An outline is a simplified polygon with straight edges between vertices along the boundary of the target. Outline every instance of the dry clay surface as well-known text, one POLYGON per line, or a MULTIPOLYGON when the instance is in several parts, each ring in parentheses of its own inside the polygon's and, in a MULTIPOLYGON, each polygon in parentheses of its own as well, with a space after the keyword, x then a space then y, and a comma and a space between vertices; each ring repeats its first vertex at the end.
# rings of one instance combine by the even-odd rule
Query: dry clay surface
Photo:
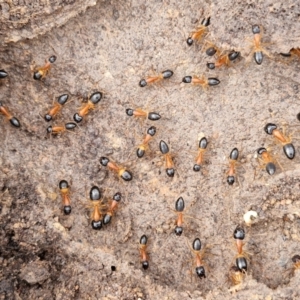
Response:
MULTIPOLYGON (((195 1, 155 1, 139 2, 99 1, 96 5, 63 26, 35 39, 11 43, 0 51, 1 69, 5 69, 10 75, 1 82, 1 100, 21 122, 22 128, 15 129, 1 117, 0 173, 1 208, 0 247, 0 299, 299 299, 299 272, 293 270, 291 257, 299 252, 300 134, 296 115, 299 111, 299 60, 279 58, 276 53, 281 51, 274 42, 266 47, 271 55, 258 65, 247 55, 251 50, 251 25, 255 22, 265 28, 265 41, 274 41, 269 28, 273 26, 285 33, 281 38, 289 39, 298 16, 289 6, 275 13, 266 6, 240 3, 232 4, 236 11, 235 18, 229 18, 230 5, 219 6, 195 1), (203 17, 211 16, 210 38, 218 45, 227 42, 214 40, 218 31, 233 28, 239 33, 232 37, 242 55, 231 67, 208 71, 205 63, 214 59, 205 57, 201 42, 188 48, 185 39, 203 17), (50 107, 54 98, 68 92, 71 100, 52 124, 62 124, 71 120, 81 103, 80 97, 96 90, 104 91, 104 98, 75 131, 50 138, 46 135, 47 124, 41 117, 50 107), (257 210, 260 220, 246 231, 245 248, 250 257, 248 273, 243 284, 235 291, 228 279, 229 268, 233 265, 236 252, 232 235, 235 227, 243 222, 242 216, 249 209, 257 210), (120 191, 123 197, 112 223, 99 231, 92 230, 86 206, 89 202, 87 195, 93 185, 99 186, 107 198, 120 191), (293 136, 296 153, 294 161, 285 158, 281 147, 262 129, 267 122, 273 122, 293 136), (194 275, 193 254, 189 246, 197 236, 207 247, 206 263, 207 279, 201 280, 194 275), (271 147, 281 166, 272 178, 260 167, 255 155, 256 149, 262 146, 271 147), (98 164, 100 156, 106 156, 127 166, 134 173, 132 182, 123 182, 98 164), (176 165, 175 178, 167 178, 158 146, 160 139, 168 142, 176 165), (34 81, 29 67, 35 61, 39 66, 51 55, 57 55, 57 60, 44 82, 34 81), (174 70, 174 76, 160 85, 139 87, 139 80, 150 74, 152 68, 157 72, 167 69, 174 70), (72 213, 69 217, 62 214, 58 184, 63 178, 71 184, 72 213), (206 90, 180 82, 185 75, 217 77, 222 83, 206 90), (186 204, 183 235, 179 237, 174 234, 174 203, 181 195, 186 204), (200 135, 205 135, 209 142, 205 165, 199 174, 192 170, 200 135), (231 187, 226 182, 229 152, 235 147, 239 149, 238 181, 231 187), (161 120, 154 122, 134 119, 125 115, 125 108, 148 108, 161 114, 161 120), (136 159, 135 150, 150 125, 157 126, 157 132, 144 159, 136 159), (144 272, 139 261, 138 242, 143 233, 148 236, 149 269, 144 272)), ((291 43, 286 51, 296 45, 291 43)))

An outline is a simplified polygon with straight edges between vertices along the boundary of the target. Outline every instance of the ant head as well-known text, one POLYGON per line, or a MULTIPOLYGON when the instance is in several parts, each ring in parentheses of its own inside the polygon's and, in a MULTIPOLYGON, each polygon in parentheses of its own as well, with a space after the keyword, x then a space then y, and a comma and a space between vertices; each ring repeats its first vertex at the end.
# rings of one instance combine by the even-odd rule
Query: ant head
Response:
POLYGON ((148 269, 149 265, 149 262, 147 261, 143 261, 142 264, 142 266, 144 270, 148 269))
POLYGON ((51 134, 53 129, 52 130, 52 126, 49 126, 47 129, 47 133, 51 134))
POLYGON ((152 126, 147 130, 147 134, 151 135, 149 136, 154 136, 156 133, 156 127, 152 126))
POLYGON ((52 120, 52 116, 48 114, 45 114, 44 118, 46 122, 47 121, 48 122, 52 120))
POLYGON ((183 232, 183 227, 177 226, 175 228, 175 233, 177 236, 181 236, 181 235, 183 232))
POLYGON ((147 86, 147 81, 145 79, 141 79, 143 80, 140 80, 139 85, 140 87, 144 87, 147 86))
POLYGON ((108 165, 109 161, 110 160, 106 157, 101 157, 100 159, 100 163, 101 165, 106 167, 108 165))
POLYGON ((293 263, 297 263, 300 262, 300 255, 294 255, 292 258, 293 263))
POLYGON ((192 46, 193 42, 194 42, 192 38, 190 37, 188 37, 188 39, 186 41, 188 45, 188 46, 192 46))
POLYGON ((71 212, 71 206, 64 206, 64 213, 65 215, 69 215, 71 212))
POLYGON ((133 116, 134 110, 129 108, 130 109, 126 109, 126 114, 129 116, 133 116))
POLYGON ((238 225, 234 231, 234 232, 233 236, 235 240, 236 239, 243 240, 245 237, 245 232, 243 228, 239 226, 238 225))
POLYGON ((84 118, 77 113, 75 113, 73 117, 73 120, 78 123, 80 123, 83 119, 84 118))
POLYGON ((166 172, 169 177, 174 177, 175 173, 175 169, 173 168, 168 168, 167 167, 166 172))
POLYGON ((57 57, 53 55, 54 56, 51 56, 48 60, 50 63, 54 63, 56 61, 57 57))
POLYGON ((193 170, 196 172, 199 172, 201 169, 201 165, 196 164, 193 166, 193 170))
POLYGON ((267 149, 263 147, 262 147, 258 149, 257 152, 259 155, 262 155, 262 153, 267 152, 267 149))
POLYGON ((100 200, 101 196, 101 194, 100 190, 97 186, 93 186, 90 191, 90 200, 95 201, 100 200))
POLYGON ((113 196, 113 200, 117 201, 117 202, 121 201, 122 196, 120 192, 118 192, 113 196))
POLYGON ((91 223, 93 229, 96 230, 100 230, 102 227, 102 221, 101 220, 97 221, 94 221, 94 219, 91 223))
POLYGON ((211 70, 215 69, 215 64, 213 63, 207 63, 207 65, 208 69, 212 69, 211 70))
POLYGON ((210 17, 209 17, 206 19, 204 18, 201 23, 202 25, 206 27, 210 25, 210 17))
POLYGON ((187 83, 191 83, 192 81, 192 76, 185 76, 182 80, 182 82, 187 83))
POLYGON ((277 130, 277 125, 272 123, 269 123, 265 125, 264 130, 267 134, 272 135, 273 132, 276 128, 277 130))
POLYGON ((259 34, 260 33, 260 29, 259 25, 254 25, 253 24, 252 29, 253 34, 259 34))
POLYGON ((227 178, 227 182, 229 185, 233 185, 235 181, 235 177, 233 176, 228 176, 227 178))
POLYGON ((33 78, 36 80, 41 80, 42 76, 41 72, 37 71, 38 72, 34 72, 33 78))
POLYGON ((59 189, 65 189, 69 188, 69 185, 67 181, 65 180, 61 180, 59 183, 59 189))
POLYGON ((133 177, 131 172, 127 170, 122 170, 121 174, 120 175, 121 178, 125 181, 131 181, 133 177))
POLYGON ((205 271, 204 267, 202 266, 198 267, 197 266, 195 270, 197 272, 195 273, 199 276, 198 277, 202 279, 202 278, 206 278, 205 271))

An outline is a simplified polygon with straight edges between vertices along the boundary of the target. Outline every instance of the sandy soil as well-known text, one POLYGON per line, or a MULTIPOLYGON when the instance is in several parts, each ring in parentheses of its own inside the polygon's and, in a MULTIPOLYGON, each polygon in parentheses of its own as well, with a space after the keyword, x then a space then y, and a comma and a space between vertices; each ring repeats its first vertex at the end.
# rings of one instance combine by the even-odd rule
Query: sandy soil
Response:
MULTIPOLYGON (((273 23, 282 31, 282 39, 289 40, 288 32, 295 31, 296 7, 289 3, 274 12, 265 4, 244 6, 236 2, 235 18, 228 17, 228 24, 224 25, 229 7, 208 3, 171 1, 134 2, 122 5, 117 1, 100 1, 81 15, 37 38, 12 43, 0 49, 1 67, 10 74, 0 82, 1 95, 0 100, 21 122, 21 129, 14 128, 1 116, 0 172, 1 218, 0 236, 0 299, 299 299, 299 270, 294 270, 291 257, 299 252, 300 205, 298 200, 300 192, 299 122, 296 117, 299 110, 299 58, 286 59, 277 55, 282 49, 281 40, 270 29, 273 23), (208 39, 217 45, 228 45, 227 32, 222 41, 217 39, 217 29, 234 28, 232 48, 241 51, 242 57, 228 67, 208 71, 206 63, 215 60, 206 56, 201 42, 188 47, 185 40, 201 19, 211 15, 208 39), (70 99, 52 125, 68 123, 81 105, 81 97, 97 90, 104 92, 104 98, 73 133, 68 132, 50 139, 45 129, 50 125, 42 117, 59 95, 68 92, 70 99), (242 285, 234 288, 227 278, 236 254, 232 233, 238 224, 243 224, 243 214, 250 209, 258 211, 259 221, 246 229, 245 249, 249 254, 249 270, 242 285), (98 231, 92 229, 88 218, 89 190, 94 185, 99 186, 107 199, 119 191, 124 196, 111 224, 98 231), (267 122, 275 123, 292 137, 296 150, 295 160, 287 160, 280 146, 262 130, 267 122), (265 57, 262 65, 257 65, 250 56, 253 21, 265 28, 263 42, 271 42, 266 47, 271 57, 265 57), (189 246, 197 236, 208 250, 204 258, 208 278, 201 280, 194 274, 193 254, 189 246), (255 153, 260 146, 270 147, 277 158, 277 173, 270 177, 258 162, 255 153), (126 166, 133 174, 132 182, 123 182, 98 163, 102 155, 126 166), (166 141, 174 158, 176 169, 175 178, 167 178, 158 146, 161 139, 166 141), (34 62, 41 66, 50 55, 57 55, 57 60, 43 82, 33 80, 30 67, 34 62), (239 148, 238 181, 231 187, 226 182, 229 152, 235 147, 239 148), (71 184, 72 213, 68 217, 63 214, 58 184, 63 178, 71 184), (203 172, 195 173, 193 167, 199 138, 205 134, 209 142, 203 172), (192 75, 218 78, 222 83, 206 89, 182 83, 182 77, 192 75), (152 73, 151 68, 156 72, 172 69, 174 76, 158 85, 139 87, 139 81, 152 73), (183 235, 174 235, 175 202, 181 195, 186 203, 183 235), (150 125, 156 126, 157 132, 144 159, 136 158, 135 151, 150 125), (161 113, 160 121, 139 120, 126 115, 125 109, 139 107, 161 113), (138 245, 142 234, 148 235, 149 270, 141 269, 138 245)), ((298 46, 292 41, 283 50, 298 46)))

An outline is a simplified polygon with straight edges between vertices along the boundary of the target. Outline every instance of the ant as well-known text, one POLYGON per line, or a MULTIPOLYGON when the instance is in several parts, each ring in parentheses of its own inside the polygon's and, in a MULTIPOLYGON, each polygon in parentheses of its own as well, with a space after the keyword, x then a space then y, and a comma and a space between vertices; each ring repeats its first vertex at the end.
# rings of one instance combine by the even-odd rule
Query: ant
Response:
POLYGON ((195 271, 197 275, 200 279, 205 278, 206 278, 205 270, 203 260, 204 254, 204 250, 205 249, 201 250, 201 242, 199 238, 197 238, 193 241, 192 248, 193 253, 194 251, 195 257, 195 264, 196 266, 195 271))
POLYGON ((12 114, 8 111, 6 107, 3 106, 2 102, 0 102, 0 114, 2 114, 10 121, 11 125, 13 125, 15 127, 19 128, 21 126, 19 121, 16 117, 12 116, 12 114))
POLYGON ((96 104, 101 100, 103 95, 102 93, 97 91, 91 95, 88 101, 82 105, 79 111, 79 112, 74 114, 73 119, 75 122, 80 123, 83 119, 83 117, 89 113, 89 111, 94 109, 96 104))
POLYGON ((162 72, 161 73, 154 76, 146 77, 148 78, 140 80, 139 85, 140 87, 144 87, 148 85, 149 84, 151 84, 159 82, 165 79, 167 79, 173 76, 174 72, 170 70, 166 70, 162 72))
POLYGON ((139 250, 140 254, 140 258, 142 265, 142 266, 144 270, 148 269, 149 265, 147 251, 146 253, 147 247, 147 242, 148 240, 146 235, 142 235, 141 239, 140 237, 139 250))
POLYGON ((253 47, 253 51, 252 51, 254 58, 255 62, 259 65, 262 64, 263 58, 263 54, 264 52, 267 56, 268 54, 267 52, 263 47, 264 44, 261 42, 262 34, 261 36, 261 31, 259 25, 253 25, 252 28, 252 33, 254 34, 253 47))
POLYGON ((179 236, 183 233, 183 226, 182 228, 183 220, 183 213, 185 206, 184 198, 180 197, 176 200, 175 205, 175 209, 178 216, 176 221, 175 223, 176 225, 175 230, 174 230, 176 235, 179 236))
POLYGON ((71 212, 71 203, 69 189, 69 185, 67 181, 65 180, 61 180, 59 183, 59 188, 61 193, 63 205, 64 207, 64 213, 65 215, 69 215, 71 212))
POLYGON ((154 136, 156 133, 156 127, 152 126, 149 129, 148 127, 147 133, 143 140, 142 144, 140 145, 139 146, 136 152, 138 158, 142 158, 144 156, 145 152, 149 147, 148 145, 150 141, 154 136))
POLYGON ((34 72, 33 78, 36 80, 41 80, 45 77, 46 77, 50 69, 52 64, 56 61, 56 55, 55 57, 54 55, 50 57, 44 66, 37 68, 34 72))
POLYGON ((275 174, 276 170, 276 166, 274 162, 275 161, 271 154, 266 148, 262 147, 258 149, 257 152, 261 157, 264 165, 265 165, 266 170, 269 175, 271 175, 275 174))
POLYGON ((247 271, 247 265, 246 254, 243 250, 243 245, 245 244, 241 241, 243 241, 245 237, 245 232, 243 228, 238 226, 237 226, 234 232, 233 236, 236 241, 237 250, 238 254, 236 256, 236 266, 240 271, 245 272, 247 271))
POLYGON ((50 121, 57 115, 62 108, 63 106, 67 101, 69 97, 68 94, 64 94, 60 96, 59 96, 56 103, 54 105, 44 117, 45 121, 49 122, 50 121))
POLYGON ((195 160, 196 162, 197 163, 193 166, 193 170, 196 172, 199 172, 204 161, 204 156, 207 148, 208 142, 206 138, 204 137, 202 137, 199 142, 199 145, 198 154, 195 160))
POLYGON ((90 200, 92 201, 91 206, 93 210, 92 210, 90 218, 91 218, 92 222, 91 221, 92 228, 96 230, 100 230, 102 227, 102 219, 101 221, 102 215, 102 208, 106 208, 106 205, 104 205, 101 199, 101 193, 98 187, 97 186, 93 186, 90 191, 90 200))
POLYGON ((210 24, 210 18, 209 16, 206 20, 205 17, 202 21, 200 26, 195 31, 191 33, 190 37, 188 37, 186 41, 188 45, 189 46, 190 46, 194 43, 193 42, 197 40, 200 41, 205 34, 206 36, 207 30, 207 28, 210 24))
POLYGON ((203 75, 201 78, 196 76, 185 76, 182 80, 182 82, 187 83, 191 83, 195 85, 200 85, 204 88, 202 89, 207 89, 208 86, 214 86, 219 84, 221 82, 216 78, 205 78, 203 75))
MULTIPOLYGON (((231 52, 227 54, 219 55, 217 61, 214 63, 207 63, 207 67, 212 70, 213 69, 220 67, 224 65, 228 67, 229 66, 231 61, 233 61, 239 57, 241 53, 233 50, 231 52)), ((206 54, 208 50, 212 48, 209 48, 206 52, 206 54)), ((212 51, 211 53, 213 53, 212 51)))
POLYGON ((6 78, 8 75, 8 73, 4 70, 0 70, 0 79, 6 78))
POLYGON ((77 124, 73 122, 69 122, 62 126, 49 126, 47 129, 47 133, 54 135, 60 134, 66 131, 72 130, 76 128, 77 124))
POLYGON ((110 201, 110 205, 107 212, 106 213, 103 218, 103 224, 105 225, 109 224, 114 213, 117 208, 118 205, 121 200, 122 196, 121 193, 117 192, 113 197, 114 198, 110 201))
POLYGON ((295 157, 295 148, 293 144, 291 143, 292 141, 290 137, 286 137, 282 132, 277 129, 277 125, 276 125, 272 123, 269 123, 265 125, 264 129, 267 134, 272 135, 280 142, 283 147, 283 150, 287 158, 291 160, 295 157))
POLYGON ((156 121, 160 119, 161 117, 158 113, 154 112, 148 112, 139 108, 135 109, 128 108, 127 110, 126 108, 126 113, 128 116, 143 117, 144 117, 152 121, 156 121))
POLYGON ((237 148, 234 148, 231 152, 229 158, 229 169, 226 174, 227 176, 227 183, 232 186, 235 181, 236 169, 237 160, 239 156, 239 152, 237 148))
POLYGON ((280 53, 280 55, 282 55, 284 57, 288 57, 295 56, 300 57, 300 48, 293 48, 288 52, 290 53, 280 53))
POLYGON ((174 177, 175 173, 174 163, 171 155, 169 152, 169 148, 167 144, 162 140, 161 139, 159 146, 159 148, 161 152, 164 156, 165 160, 165 166, 166 172, 169 177, 174 177))
POLYGON ((110 161, 107 157, 101 157, 100 160, 100 164, 105 167, 108 167, 108 169, 113 171, 117 173, 119 177, 123 179, 125 181, 131 181, 133 177, 131 172, 129 171, 124 167, 118 165, 114 162, 110 161))

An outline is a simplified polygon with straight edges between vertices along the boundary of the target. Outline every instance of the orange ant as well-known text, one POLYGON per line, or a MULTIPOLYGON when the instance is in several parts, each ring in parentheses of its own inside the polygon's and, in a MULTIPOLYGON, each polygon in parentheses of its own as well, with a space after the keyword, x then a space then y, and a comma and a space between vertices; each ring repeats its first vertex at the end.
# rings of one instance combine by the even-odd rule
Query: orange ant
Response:
POLYGON ((3 105, 1 101, 0 104, 0 114, 2 114, 10 121, 11 125, 13 125, 15 127, 19 128, 21 126, 19 121, 16 117, 12 116, 12 115, 3 105))
POLYGON ((173 71, 169 70, 166 70, 157 75, 148 77, 145 79, 140 80, 139 85, 140 87, 144 87, 150 84, 156 83, 162 81, 162 80, 170 78, 174 74, 173 71))
POLYGON ((92 211, 90 217, 92 221, 91 224, 93 229, 98 230, 100 230, 102 227, 102 208, 106 208, 106 205, 104 205, 101 199, 101 193, 98 187, 97 186, 93 186, 90 191, 90 196, 92 211))
POLYGON ((286 137, 282 132, 277 129, 277 125, 276 125, 272 123, 269 123, 265 125, 264 129, 267 134, 272 135, 280 142, 283 147, 283 150, 287 158, 292 160, 295 156, 295 148, 293 144, 291 143, 292 141, 290 137, 286 137))
POLYGON ((280 53, 280 55, 282 55, 284 57, 288 57, 295 56, 300 57, 300 48, 293 48, 288 52, 290 53, 280 53))
POLYGON ((148 112, 144 110, 139 108, 135 109, 128 108, 127 110, 126 108, 126 113, 128 116, 143 117, 148 119, 152 121, 156 121, 160 119, 161 117, 158 113, 154 112, 148 112))
POLYGON ((208 143, 207 139, 204 137, 200 139, 199 144, 198 154, 195 160, 196 162, 196 163, 193 168, 193 169, 195 172, 199 172, 203 163, 204 159, 204 155, 206 151, 208 143))
POLYGON ((65 215, 69 215, 71 212, 71 203, 69 189, 69 185, 67 181, 65 180, 61 180, 59 183, 59 188, 61 193, 64 210, 64 213, 65 215))
POLYGON ((143 140, 143 141, 141 145, 140 144, 136 152, 138 158, 142 158, 144 156, 145 152, 148 148, 149 147, 148 145, 150 141, 156 133, 156 127, 152 126, 147 130, 147 133, 143 140))
POLYGON ((33 78, 36 80, 41 80, 45 77, 46 77, 50 69, 52 64, 56 61, 56 55, 55 57, 54 55, 50 57, 44 66, 37 68, 34 72, 33 78))
POLYGON ((142 235, 141 239, 140 237, 139 250, 140 254, 140 258, 142 265, 142 266, 144 270, 148 269, 149 265, 147 251, 147 242, 148 240, 146 235, 142 235))
POLYGON ((267 54, 268 55, 267 51, 263 48, 263 43, 261 42, 262 34, 261 36, 261 31, 259 25, 253 25, 252 28, 252 33, 254 34, 253 47, 253 51, 252 51, 254 58, 255 62, 259 65, 262 63, 263 59, 263 53, 267 54))
POLYGON ((227 54, 219 55, 217 61, 214 63, 207 63, 207 67, 212 70, 213 69, 226 65, 225 66, 229 67, 230 63, 231 62, 238 58, 240 54, 240 52, 234 51, 234 50, 227 54))
POLYGON ((8 73, 4 70, 0 70, 0 79, 6 78, 8 75, 8 73))
POLYGON ((178 216, 177 215, 177 219, 175 223, 176 225, 175 229, 175 233, 178 237, 179 236, 183 233, 183 228, 182 226, 184 222, 183 221, 183 213, 185 206, 184 198, 180 197, 176 200, 175 205, 175 209, 178 216))
POLYGON ((196 85, 200 85, 205 89, 207 89, 208 86, 214 86, 219 84, 221 82, 216 78, 205 78, 203 75, 201 78, 196 76, 185 76, 182 80, 182 82, 186 83, 190 83, 196 85))
POLYGON ((68 122, 63 126, 49 126, 47 129, 47 133, 54 135, 60 134, 66 131, 72 130, 77 127, 76 123, 72 122, 68 122))
POLYGON ((204 250, 205 249, 201 250, 201 242, 199 238, 197 238, 193 241, 192 248, 193 253, 194 251, 195 257, 195 264, 196 266, 195 271, 197 275, 200 279, 205 278, 206 278, 205 270, 203 260, 204 254, 204 250))
POLYGON ((210 18, 209 16, 206 20, 205 17, 202 21, 200 26, 195 31, 191 33, 190 38, 189 36, 186 42, 187 42, 188 46, 191 46, 195 40, 200 41, 205 34, 206 36, 207 30, 207 28, 210 24, 210 18))
POLYGON ((231 152, 229 158, 229 169, 226 174, 227 174, 227 182, 229 185, 233 185, 234 181, 235 183, 236 167, 237 161, 239 154, 239 152, 237 148, 234 148, 231 152))
POLYGON ((261 155, 262 160, 268 174, 271 175, 275 174, 276 170, 276 166, 274 162, 275 161, 271 154, 266 148, 262 147, 257 150, 257 152, 260 156, 261 155))
POLYGON ((236 241, 237 251, 238 253, 236 257, 236 266, 240 271, 245 272, 247 271, 247 261, 245 257, 246 255, 244 251, 243 252, 243 247, 244 243, 242 241, 244 240, 245 236, 245 232, 243 228, 238 226, 237 226, 234 232, 233 236, 236 241))
POLYGON ((165 166, 166 172, 169 177, 174 177, 175 173, 175 168, 173 160, 171 155, 169 152, 169 148, 167 144, 162 140, 161 139, 159 146, 161 152, 164 156, 165 160, 165 166))
POLYGON ((60 96, 59 96, 56 103, 54 103, 54 105, 44 117, 45 121, 49 122, 50 121, 57 115, 62 108, 63 106, 67 101, 69 97, 68 94, 64 94, 60 96))
POLYGON ((102 99, 103 94, 100 92, 96 92, 92 94, 87 102, 82 105, 79 111, 79 112, 74 114, 73 119, 75 122, 80 123, 83 119, 83 117, 89 113, 89 111, 94 109, 96 104, 102 99))
POLYGON ((107 157, 101 157, 100 160, 100 164, 105 167, 108 167, 108 169, 113 171, 117 173, 119 177, 123 179, 125 181, 131 181, 133 177, 131 172, 129 171, 124 167, 118 165, 114 162, 110 161, 107 157))
POLYGON ((110 203, 110 205, 107 212, 106 213, 103 218, 103 224, 105 225, 109 224, 114 213, 117 208, 118 205, 121 200, 122 196, 121 193, 117 192, 113 197, 113 198, 110 203))

